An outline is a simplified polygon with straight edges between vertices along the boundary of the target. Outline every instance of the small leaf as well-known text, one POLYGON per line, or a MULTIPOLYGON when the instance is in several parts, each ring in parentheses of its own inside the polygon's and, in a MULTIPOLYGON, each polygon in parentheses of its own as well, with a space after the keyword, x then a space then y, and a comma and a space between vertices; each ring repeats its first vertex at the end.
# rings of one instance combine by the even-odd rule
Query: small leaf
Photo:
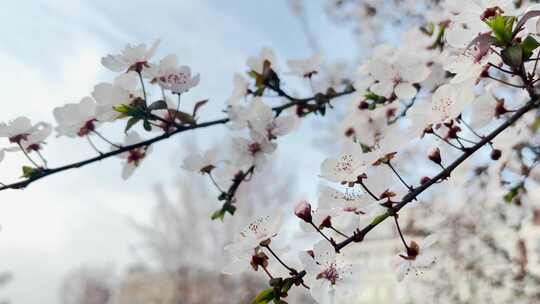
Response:
POLYGON ((288 278, 284 280, 281 291, 283 293, 287 293, 293 285, 294 283, 294 279, 292 278, 288 278))
POLYGON ((255 298, 251 303, 252 304, 266 304, 273 300, 274 298, 274 292, 273 288, 269 288, 269 289, 264 290, 258 294, 255 298))
POLYGON ((131 117, 127 122, 124 132, 126 133, 136 124, 141 120, 141 118, 135 117, 131 117))
POLYGON ((275 287, 281 287, 283 283, 283 278, 279 277, 278 278, 274 278, 270 279, 269 284, 270 286, 275 287))
POLYGON ((527 59, 533 54, 534 50, 540 46, 540 43, 535 39, 531 36, 530 35, 519 45, 522 47, 524 55, 524 58, 527 59))
POLYGON ((534 10, 526 13, 525 13, 516 25, 512 35, 513 37, 520 31, 522 26, 530 19, 535 17, 540 16, 540 10, 534 10))
POLYGON ((151 131, 152 129, 150 122, 148 120, 144 120, 143 123, 143 128, 147 131, 151 131))
POLYGON ((128 114, 131 109, 131 107, 127 105, 123 104, 119 104, 121 105, 114 106, 113 109, 119 113, 124 114, 128 114))
POLYGON ((382 96, 380 96, 372 92, 367 92, 364 96, 365 99, 367 100, 371 100, 377 103, 382 103, 386 101, 386 98, 382 96))
POLYGON ((502 58, 504 63, 511 67, 516 68, 520 67, 523 62, 524 58, 523 57, 524 53, 522 47, 519 45, 514 45, 504 49, 501 53, 502 58))
POLYGON ((224 220, 225 212, 223 209, 221 209, 216 211, 212 214, 211 219, 211 220, 215 220, 218 219, 222 221, 224 220))
POLYGON ((30 179, 34 178, 38 176, 42 173, 43 169, 36 168, 28 166, 23 166, 22 169, 23 175, 20 177, 30 179))
POLYGON ((192 117, 195 117, 199 109, 206 104, 209 100, 207 99, 199 101, 195 104, 193 111, 192 117))
POLYGON ((522 185, 520 184, 510 189, 510 191, 504 195, 504 198, 505 202, 510 203, 517 197, 522 187, 522 185))
POLYGON ((157 100, 148 106, 148 109, 153 110, 167 109, 168 107, 167 103, 163 100, 157 100))
POLYGON ((497 16, 491 18, 486 21, 486 23, 492 30, 498 43, 503 46, 512 44, 513 33, 512 32, 513 24, 515 21, 515 17, 504 16, 500 15, 495 15, 497 16))
POLYGON ((537 117, 533 123, 532 122, 531 128, 534 133, 536 133, 540 128, 540 117, 537 117))

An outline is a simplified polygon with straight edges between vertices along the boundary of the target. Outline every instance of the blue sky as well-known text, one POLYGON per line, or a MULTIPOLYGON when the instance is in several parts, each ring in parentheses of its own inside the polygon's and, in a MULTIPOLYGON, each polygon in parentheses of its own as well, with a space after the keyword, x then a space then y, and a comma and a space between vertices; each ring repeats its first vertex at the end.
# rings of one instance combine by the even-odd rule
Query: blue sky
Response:
MULTIPOLYGON (((157 57, 172 53, 177 54, 180 61, 202 75, 200 85, 185 97, 192 101, 209 98, 211 102, 201 114, 207 119, 219 117, 225 99, 230 94, 233 72, 243 72, 245 59, 266 45, 273 47, 285 65, 285 59, 308 57, 311 52, 297 19, 290 13, 286 1, 210 0, 149 1, 135 0, 127 1, 20 0, 3 3, 0 12, 0 65, 3 70, 0 74, 2 109, 0 121, 6 121, 25 114, 35 120, 53 121, 52 108, 68 102, 76 102, 89 93, 97 82, 110 80, 115 76, 99 65, 100 57, 108 53, 116 53, 127 43, 152 42, 159 37, 163 41, 157 57)), ((65 272, 82 264, 109 263, 119 268, 135 259, 130 249, 137 241, 137 236, 127 222, 130 217, 145 222, 156 200, 150 188, 157 183, 171 183, 185 154, 179 138, 155 146, 154 153, 129 181, 123 183, 120 178, 120 161, 110 160, 43 180, 22 191, 1 192, 0 213, 0 270, 13 270, 15 277, 11 284, 0 291, 0 297, 7 296, 15 303, 41 304, 58 303, 57 295, 58 287, 65 272)), ((311 138, 305 136, 311 120, 296 134, 284 139, 278 154, 281 164, 299 171, 307 180, 298 191, 301 196, 312 192, 317 184, 318 165, 324 154, 309 146, 311 138), (297 159, 288 156, 302 148, 305 156, 297 159)), ((326 20, 321 9, 323 0, 311 1, 308 11, 312 28, 316 31, 327 57, 354 56, 356 44, 347 31, 338 29, 326 20)), ((87 157, 92 153, 84 141, 55 138, 44 152, 53 166, 87 157)), ((24 159, 9 154, 1 165, 0 181, 8 182, 18 178, 24 159)), ((225 132, 200 130, 195 135, 203 148, 225 132)))

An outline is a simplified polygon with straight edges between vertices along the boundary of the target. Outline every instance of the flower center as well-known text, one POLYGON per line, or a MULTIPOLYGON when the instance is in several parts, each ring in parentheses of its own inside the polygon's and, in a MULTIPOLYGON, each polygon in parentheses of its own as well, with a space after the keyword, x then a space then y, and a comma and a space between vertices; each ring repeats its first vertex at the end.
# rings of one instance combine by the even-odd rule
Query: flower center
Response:
POLYGON ((27 140, 30 134, 24 133, 26 134, 21 134, 10 137, 9 138, 10 143, 15 143, 19 144, 22 140, 27 140))
POLYGON ((254 155, 259 152, 263 150, 262 149, 259 143, 256 142, 254 143, 249 144, 248 149, 249 152, 253 155, 254 155))
POLYGON ((84 124, 77 133, 78 136, 82 137, 89 134, 90 132, 95 130, 95 124, 96 119, 91 119, 84 124))
POLYGON ((331 282, 332 285, 335 285, 337 280, 339 279, 339 276, 335 263, 332 263, 330 266, 323 271, 317 275, 316 279, 325 279, 331 282))
POLYGON ((135 149, 128 152, 129 154, 127 160, 128 163, 133 163, 136 165, 138 164, 140 160, 144 158, 145 154, 143 150, 141 149, 135 149))

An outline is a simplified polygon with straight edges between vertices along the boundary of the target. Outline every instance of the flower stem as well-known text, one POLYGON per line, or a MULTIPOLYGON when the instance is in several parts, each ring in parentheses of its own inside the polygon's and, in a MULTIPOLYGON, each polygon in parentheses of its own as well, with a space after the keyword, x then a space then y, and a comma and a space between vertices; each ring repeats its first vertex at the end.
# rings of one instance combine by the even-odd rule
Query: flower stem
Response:
POLYGON ((42 167, 38 165, 30 156, 20 143, 18 143, 18 147, 19 146, 21 150, 29 161, 37 168, 38 168, 42 167))

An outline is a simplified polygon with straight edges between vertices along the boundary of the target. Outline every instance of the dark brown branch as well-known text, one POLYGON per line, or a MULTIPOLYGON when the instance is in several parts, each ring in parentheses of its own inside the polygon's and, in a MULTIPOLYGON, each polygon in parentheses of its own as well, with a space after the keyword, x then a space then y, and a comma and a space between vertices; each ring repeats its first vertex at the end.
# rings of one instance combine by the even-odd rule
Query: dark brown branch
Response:
MULTIPOLYGON (((462 155, 431 179, 427 182, 408 192, 396 206, 394 207, 392 212, 397 212, 405 206, 417 198, 416 197, 435 184, 449 177, 452 171, 476 152, 491 141, 497 136, 521 118, 526 113, 533 109, 538 108, 538 97, 534 96, 530 101, 515 112, 502 124, 496 129, 483 138, 481 141, 464 151, 462 155)), ((353 242, 361 242, 369 232, 393 214, 387 212, 377 218, 363 229, 357 231, 354 235, 339 243, 335 247, 336 251, 339 251, 353 242)))
MULTIPOLYGON (((224 124, 230 121, 229 117, 191 125, 182 125, 175 122, 172 125, 176 128, 171 131, 167 131, 163 134, 135 144, 121 147, 115 150, 105 153, 103 153, 98 156, 84 160, 55 168, 37 168, 31 177, 22 181, 0 186, 0 191, 8 189, 21 189, 26 187, 32 183, 48 176, 69 170, 82 167, 137 148, 147 147, 157 142, 167 139, 172 136, 186 131, 224 124)), ((299 99, 291 96, 278 87, 269 87, 280 95, 290 100, 290 102, 279 106, 273 107, 272 109, 277 117, 285 109, 299 105, 303 105, 315 100, 317 96, 299 99)), ((347 88, 342 92, 327 96, 328 100, 350 94, 355 91, 353 88, 347 88)), ((235 188, 232 195, 236 192, 235 188)))

